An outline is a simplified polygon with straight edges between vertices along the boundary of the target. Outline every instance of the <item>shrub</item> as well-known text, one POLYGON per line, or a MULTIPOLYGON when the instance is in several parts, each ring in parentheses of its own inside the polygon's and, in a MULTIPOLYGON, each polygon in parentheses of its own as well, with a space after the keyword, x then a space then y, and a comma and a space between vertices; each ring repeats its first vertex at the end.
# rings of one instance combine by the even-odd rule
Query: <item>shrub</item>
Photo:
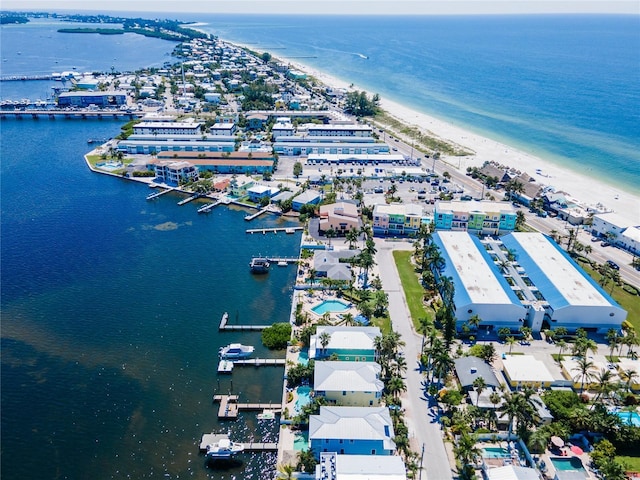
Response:
POLYGON ((262 342, 268 349, 285 349, 291 337, 291 325, 288 323, 277 323, 267 328, 262 331, 262 342))

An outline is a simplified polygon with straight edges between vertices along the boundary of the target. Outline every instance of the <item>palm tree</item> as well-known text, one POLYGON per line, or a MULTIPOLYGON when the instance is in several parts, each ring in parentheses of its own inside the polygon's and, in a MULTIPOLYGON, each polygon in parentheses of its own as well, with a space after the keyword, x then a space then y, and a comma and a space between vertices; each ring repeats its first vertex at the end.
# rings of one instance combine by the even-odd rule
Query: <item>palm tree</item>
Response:
POLYGON ((509 355, 511 355, 513 346, 516 342, 515 338, 513 336, 510 336, 506 337, 505 341, 509 346, 509 355))
POLYGON ((473 386, 476 391, 479 399, 482 393, 487 387, 487 385, 483 377, 477 377, 473 382, 473 386))
POLYGON ((557 363, 560 364, 562 360, 562 354, 564 350, 567 346, 567 342, 564 340, 560 340, 556 343, 559 348, 558 359, 557 363))
POLYGON ((342 318, 345 326, 351 326, 355 324, 355 322, 354 317, 352 313, 348 312, 349 313, 344 314, 342 318))
POLYGON ((475 314, 474 313, 467 321, 467 322, 472 329, 473 331, 477 331, 479 326, 480 325, 482 321, 479 315, 475 314))
POLYGON ((330 342, 331 338, 331 334, 328 332, 324 331, 320 334, 319 339, 320 343, 322 347, 323 353, 323 355, 326 355, 326 348, 330 342))
POLYGON ((296 470, 294 465, 288 464, 279 464, 277 468, 277 478, 285 480, 291 480, 294 478, 293 475, 296 470))
POLYGON ((595 387, 597 394, 593 401, 595 405, 602 395, 606 401, 609 396, 616 388, 612 381, 613 377, 613 373, 611 370, 603 368, 600 372, 596 373, 593 377, 593 379, 596 385, 595 387))
POLYGON ((537 429, 530 435, 528 445, 530 450, 536 453, 544 453, 549 442, 551 435, 548 430, 542 429, 537 429))
POLYGON ((458 437, 456 444, 454 447, 454 452, 462 467, 458 477, 464 480, 469 480, 475 478, 475 470, 473 464, 480 455, 481 454, 480 450, 476 445, 477 441, 476 437, 465 432, 458 437))
POLYGON ((308 272, 309 279, 312 287, 317 276, 317 270, 313 268, 310 268, 308 272))
POLYGON ((625 383, 625 388, 627 392, 631 392, 631 386, 634 382, 639 376, 635 369, 629 368, 631 369, 622 370, 620 373, 620 377, 625 383))
POLYGON ((392 376, 386 384, 386 388, 388 393, 392 395, 396 399, 402 392, 406 392, 407 388, 405 381, 401 377, 397 376, 392 376))
POLYGON ((345 242, 348 242, 350 250, 355 248, 355 244, 357 243, 359 235, 359 231, 356 229, 350 229, 346 232, 345 237, 345 242))
POLYGON ((585 357, 578 358, 577 366, 571 370, 578 372, 574 380, 580 379, 581 383, 580 391, 581 395, 584 391, 584 387, 585 383, 590 383, 593 378, 592 368, 594 368, 594 364, 585 357))

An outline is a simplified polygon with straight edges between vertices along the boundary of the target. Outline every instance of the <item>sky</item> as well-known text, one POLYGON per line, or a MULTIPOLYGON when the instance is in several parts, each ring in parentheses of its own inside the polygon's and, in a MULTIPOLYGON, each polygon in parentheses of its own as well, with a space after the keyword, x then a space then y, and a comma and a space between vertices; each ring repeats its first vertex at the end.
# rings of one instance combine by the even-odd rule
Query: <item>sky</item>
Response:
POLYGON ((49 12, 67 10, 80 11, 127 12, 238 13, 267 14, 269 13, 322 14, 478 14, 579 13, 607 13, 640 14, 640 0, 549 0, 545 1, 531 0, 179 0, 2 0, 0 8, 4 10, 37 10, 49 12))

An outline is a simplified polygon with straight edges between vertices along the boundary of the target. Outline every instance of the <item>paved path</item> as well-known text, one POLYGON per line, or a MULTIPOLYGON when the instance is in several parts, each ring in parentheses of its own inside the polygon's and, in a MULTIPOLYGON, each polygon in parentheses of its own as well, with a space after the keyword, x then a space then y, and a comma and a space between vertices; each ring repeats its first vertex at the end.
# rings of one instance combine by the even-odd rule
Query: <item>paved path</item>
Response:
POLYGON ((420 478, 432 480, 447 480, 452 479, 452 472, 450 462, 445 449, 440 425, 435 419, 435 408, 430 408, 424 394, 423 383, 423 376, 418 369, 418 361, 422 338, 413 331, 404 293, 402 289, 396 267, 393 259, 392 250, 397 249, 413 250, 412 244, 408 242, 392 242, 376 239, 377 255, 377 266, 384 291, 389 295, 389 310, 394 330, 399 333, 406 344, 404 351, 407 362, 407 391, 403 396, 403 405, 413 449, 419 454, 424 446, 423 470, 420 478))

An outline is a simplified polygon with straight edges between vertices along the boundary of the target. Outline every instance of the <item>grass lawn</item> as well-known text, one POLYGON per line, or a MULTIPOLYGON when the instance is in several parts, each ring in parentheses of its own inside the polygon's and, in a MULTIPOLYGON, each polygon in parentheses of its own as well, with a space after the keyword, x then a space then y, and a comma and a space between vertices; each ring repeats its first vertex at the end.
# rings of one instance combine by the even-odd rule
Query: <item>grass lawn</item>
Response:
POLYGON ((628 468, 628 470, 636 472, 640 472, 640 457, 620 456, 616 456, 615 459, 620 462, 625 464, 628 468))
POLYGON ((425 317, 433 321, 434 317, 433 311, 424 307, 423 303, 424 289, 420 282, 418 277, 415 272, 415 268, 411 262, 412 251, 394 251, 393 254, 407 302, 414 326, 418 331, 419 327, 419 323, 418 319, 425 317))
MULTIPOLYGON (((625 291, 622 287, 615 285, 611 291, 611 282, 605 285, 604 289, 619 305, 628 312, 627 319, 633 326, 637 332, 640 332, 640 297, 637 296, 625 291)), ((600 273, 593 269, 589 264, 580 262, 580 266, 598 283, 602 277, 600 273)))

